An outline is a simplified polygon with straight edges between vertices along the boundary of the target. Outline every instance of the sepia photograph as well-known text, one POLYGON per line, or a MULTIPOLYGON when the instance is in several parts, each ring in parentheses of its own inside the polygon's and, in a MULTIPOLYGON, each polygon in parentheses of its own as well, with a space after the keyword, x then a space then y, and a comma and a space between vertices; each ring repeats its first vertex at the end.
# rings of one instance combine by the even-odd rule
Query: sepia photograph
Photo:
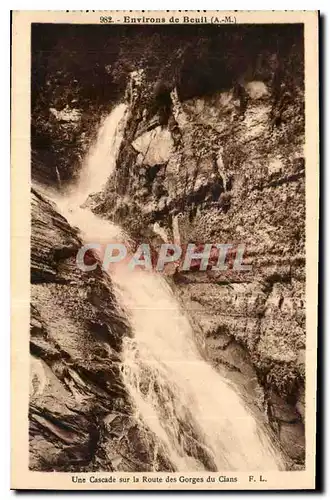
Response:
POLYGON ((19 446, 26 447, 26 480, 16 481, 20 488, 35 488, 54 473, 63 473, 49 483, 56 490, 67 477, 64 489, 85 488, 176 489, 279 488, 278 479, 271 484, 273 473, 281 473, 296 488, 301 473, 303 488, 313 488, 315 453, 318 162, 317 95, 318 75, 313 69, 317 52, 317 12, 296 12, 292 17, 269 12, 253 21, 253 13, 233 12, 97 12, 65 16, 66 12, 30 13, 26 27, 26 47, 18 49, 14 32, 25 12, 17 12, 13 25, 13 68, 24 71, 17 61, 24 55, 29 73, 21 77, 12 73, 17 95, 24 95, 17 82, 25 78, 26 100, 13 97, 13 179, 19 226, 13 226, 12 238, 26 258, 26 268, 15 275, 18 306, 25 310, 15 316, 12 370, 27 382, 14 397, 20 416, 15 417, 14 428, 24 421, 21 437, 14 437, 15 468, 19 468, 19 446), (14 162, 19 156, 24 165, 20 170, 14 162))

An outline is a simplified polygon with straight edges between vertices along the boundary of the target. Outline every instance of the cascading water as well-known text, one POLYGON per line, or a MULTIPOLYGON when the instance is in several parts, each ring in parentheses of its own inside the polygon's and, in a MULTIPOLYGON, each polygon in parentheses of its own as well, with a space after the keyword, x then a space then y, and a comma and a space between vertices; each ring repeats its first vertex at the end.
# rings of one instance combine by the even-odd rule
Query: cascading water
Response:
MULTIPOLYGON (((136 410, 136 418, 148 426, 166 450, 174 469, 180 471, 215 470, 277 470, 283 468, 281 456, 261 423, 257 420, 233 387, 202 358, 195 345, 193 331, 187 318, 181 310, 167 282, 159 273, 143 270, 130 271, 125 264, 116 264, 109 272, 115 287, 118 302, 126 312, 135 337, 124 340, 122 356, 122 368, 123 378, 136 410)), ((100 243, 118 241, 125 242, 125 234, 119 227, 95 215, 87 209, 79 208, 89 194, 101 189, 114 168, 127 116, 126 106, 122 104, 114 109, 101 127, 96 144, 91 150, 75 190, 64 199, 57 201, 70 222, 80 228, 85 243, 95 242, 100 243)))

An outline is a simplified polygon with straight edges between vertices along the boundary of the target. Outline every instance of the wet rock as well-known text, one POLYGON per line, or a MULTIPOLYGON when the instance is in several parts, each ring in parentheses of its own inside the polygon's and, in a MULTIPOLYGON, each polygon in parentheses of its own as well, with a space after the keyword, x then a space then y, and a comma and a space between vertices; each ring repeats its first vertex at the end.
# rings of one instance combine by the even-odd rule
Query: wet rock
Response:
POLYGON ((296 405, 296 409, 299 413, 301 417, 303 422, 305 423, 305 391, 303 387, 300 387, 298 393, 298 399, 296 405))
POLYGON ((269 400, 270 409, 272 417, 279 421, 289 423, 296 423, 300 421, 300 416, 296 409, 289 404, 282 398, 273 391, 269 397, 268 402, 269 400))
MULTIPOLYGON (((250 271, 236 272, 231 269, 217 273, 177 272, 174 277, 176 291, 196 327, 196 338, 208 359, 217 366, 225 366, 246 380, 253 398, 257 398, 273 411, 271 418, 278 427, 300 419, 305 401, 298 394, 303 385, 305 360, 305 218, 304 140, 302 89, 298 85, 286 100, 286 108, 282 115, 281 126, 274 125, 275 109, 273 90, 269 82, 258 76, 250 79, 245 75, 240 92, 232 85, 225 89, 184 99, 175 87, 170 94, 172 102, 171 115, 161 130, 166 148, 166 166, 150 185, 145 184, 139 173, 143 168, 147 169, 159 159, 147 160, 147 144, 153 138, 151 129, 139 148, 139 164, 125 160, 141 134, 129 127, 130 143, 123 146, 122 153, 129 174, 122 175, 122 160, 117 165, 117 178, 122 179, 123 191, 116 196, 134 200, 134 206, 117 219, 132 234, 140 239, 148 238, 148 231, 157 221, 165 232, 169 241, 205 243, 245 243, 245 255, 252 267, 250 271), (179 140, 172 143, 167 139, 173 127, 178 129, 179 140), (281 400, 267 400, 275 392, 281 400)), ((287 432, 284 427, 281 435, 285 440, 287 432)), ((298 463, 302 455, 296 453, 298 463)))
POLYGON ((260 81, 252 81, 248 83, 247 83, 245 87, 246 90, 250 98, 254 100, 266 97, 270 94, 264 82, 260 81))

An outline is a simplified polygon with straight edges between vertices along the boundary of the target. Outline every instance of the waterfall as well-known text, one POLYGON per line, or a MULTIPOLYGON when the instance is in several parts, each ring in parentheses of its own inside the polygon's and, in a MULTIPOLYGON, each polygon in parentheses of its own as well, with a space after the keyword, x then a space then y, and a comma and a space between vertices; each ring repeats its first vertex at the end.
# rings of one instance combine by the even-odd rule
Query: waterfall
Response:
MULTIPOLYGON (((266 470, 278 470, 283 468, 282 459, 260 419, 256 418, 233 386, 202 358, 195 344, 193 330, 188 319, 182 310, 166 280, 159 273, 139 269, 131 272, 124 263, 115 265, 109 271, 119 305, 123 308, 132 327, 133 337, 124 339, 122 358, 122 375, 133 404, 136 418, 150 429, 167 452, 174 469, 179 471, 266 470)), ((127 115, 126 105, 121 104, 112 111, 101 127, 95 144, 92 148, 83 167, 81 177, 74 191, 59 203, 69 221, 79 227, 85 243, 125 242, 127 237, 121 228, 80 207, 87 195, 102 188, 114 167, 127 115)))
POLYGON ((58 189, 61 189, 62 185, 60 174, 57 166, 55 166, 56 178, 57 179, 58 189))

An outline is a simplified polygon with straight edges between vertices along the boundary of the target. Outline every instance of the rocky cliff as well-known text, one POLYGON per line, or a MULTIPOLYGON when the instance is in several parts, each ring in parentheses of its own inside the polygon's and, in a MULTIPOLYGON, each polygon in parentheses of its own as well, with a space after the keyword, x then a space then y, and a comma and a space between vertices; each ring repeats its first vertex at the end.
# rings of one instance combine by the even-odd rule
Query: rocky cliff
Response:
POLYGON ((246 75, 228 90, 186 99, 181 98, 177 88, 167 89, 156 106, 145 107, 145 87, 141 75, 130 85, 135 91, 129 96, 130 114, 114 176, 110 179, 106 190, 89 201, 93 210, 119 222, 138 240, 150 241, 156 246, 162 241, 203 244, 207 243, 246 244, 245 259, 252 267, 251 271, 238 272, 231 270, 220 272, 176 272, 173 279, 175 289, 192 320, 202 332, 201 344, 208 359, 217 366, 222 365, 241 375, 242 383, 249 387, 277 433, 286 453, 297 466, 304 464, 304 378, 305 356, 305 199, 303 83, 298 73, 295 83, 281 78, 278 71, 270 69, 265 78, 251 79, 246 75))
POLYGON ((132 471, 173 470, 158 442, 156 447, 154 435, 140 422, 135 419, 135 413, 122 382, 120 352, 123 337, 131 334, 122 312, 115 301, 109 277, 98 268, 94 272, 85 273, 79 270, 75 262, 77 251, 81 244, 78 234, 58 212, 55 205, 33 189, 32 194, 31 285, 31 335, 30 339, 31 369, 30 408, 29 414, 30 430, 30 469, 41 471, 132 471))
MULTIPOLYGON (((162 242, 245 244, 245 261, 252 266, 252 271, 183 272, 179 268, 172 278, 172 287, 195 326, 196 340, 209 362, 229 374, 265 414, 277 435, 292 468, 304 466, 305 268, 304 74, 301 25, 230 27, 191 26, 137 27, 114 27, 110 38, 107 27, 81 27, 60 36, 49 27, 35 29, 33 56, 32 145, 32 177, 39 182, 60 186, 75 178, 99 120, 110 104, 125 99, 130 109, 115 171, 103 192, 93 195, 88 202, 94 212, 121 224, 136 241, 150 242, 156 247, 162 242), (71 48, 70 58, 63 46, 71 48)), ((155 455, 152 435, 136 421, 122 383, 119 356, 123 336, 131 332, 114 299, 110 279, 98 270, 85 276, 73 265, 80 238, 50 202, 34 191, 32 217, 32 276, 31 342, 32 368, 31 405, 31 468, 39 470, 66 470, 68 462, 73 470, 149 470, 155 459, 156 469, 171 470, 161 450, 155 455), (133 436, 139 445, 129 446, 133 436)))

